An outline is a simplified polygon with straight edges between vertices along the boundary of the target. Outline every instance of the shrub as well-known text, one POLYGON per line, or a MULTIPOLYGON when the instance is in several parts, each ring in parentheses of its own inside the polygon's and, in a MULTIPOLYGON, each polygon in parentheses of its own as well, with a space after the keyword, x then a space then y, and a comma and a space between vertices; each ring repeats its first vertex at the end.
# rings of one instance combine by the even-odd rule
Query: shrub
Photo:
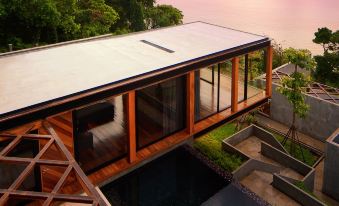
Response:
POLYGON ((235 124, 227 124, 220 127, 201 137, 195 140, 194 147, 209 158, 210 160, 224 169, 231 172, 238 168, 244 161, 240 156, 233 154, 227 152, 222 149, 222 140, 230 136, 235 133, 235 124))

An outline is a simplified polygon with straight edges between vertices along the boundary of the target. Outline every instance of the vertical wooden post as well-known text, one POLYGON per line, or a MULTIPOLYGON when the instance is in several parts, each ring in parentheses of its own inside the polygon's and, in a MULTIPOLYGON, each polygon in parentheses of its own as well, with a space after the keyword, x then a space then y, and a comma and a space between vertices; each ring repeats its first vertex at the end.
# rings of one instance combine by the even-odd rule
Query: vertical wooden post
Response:
POLYGON ((272 94, 272 72, 273 54, 273 48, 274 47, 271 46, 267 47, 267 51, 266 64, 266 94, 267 96, 271 96, 272 94))
POLYGON ((136 124, 135 105, 135 91, 130 91, 127 95, 127 115, 128 135, 128 158, 130 163, 134 162, 136 159, 136 124))
POLYGON ((188 132, 191 136, 193 134, 194 126, 194 121, 195 111, 194 107, 195 101, 195 88, 194 84, 195 78, 195 73, 196 72, 192 71, 187 74, 187 84, 186 88, 187 104, 186 102, 187 106, 186 112, 187 111, 186 117, 187 123, 186 122, 187 130, 187 134, 188 132))
POLYGON ((237 112, 238 108, 238 88, 239 70, 239 57, 234 57, 232 60, 232 77, 231 100, 231 111, 233 112, 237 112))

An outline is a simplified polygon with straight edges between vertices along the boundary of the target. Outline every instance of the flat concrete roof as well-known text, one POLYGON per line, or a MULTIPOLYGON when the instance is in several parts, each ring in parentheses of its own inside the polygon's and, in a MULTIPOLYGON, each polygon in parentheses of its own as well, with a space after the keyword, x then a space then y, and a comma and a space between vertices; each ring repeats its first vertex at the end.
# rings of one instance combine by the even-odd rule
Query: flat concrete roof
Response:
POLYGON ((0 56, 0 116, 21 109, 95 88, 152 72, 185 62, 227 50, 267 39, 267 37, 200 22, 196 22, 182 25, 126 35, 95 39, 90 41, 78 42, 35 50, 31 50, 7 55, 0 56))

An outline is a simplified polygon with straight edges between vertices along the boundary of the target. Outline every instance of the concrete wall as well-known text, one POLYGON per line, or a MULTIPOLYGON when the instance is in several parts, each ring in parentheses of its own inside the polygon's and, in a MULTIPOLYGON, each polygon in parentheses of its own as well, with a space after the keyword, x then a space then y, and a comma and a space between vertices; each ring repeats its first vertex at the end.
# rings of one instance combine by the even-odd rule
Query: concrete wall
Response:
POLYGON ((230 137, 223 141, 226 142, 234 146, 238 144, 243 141, 249 137, 253 135, 253 125, 251 125, 247 127, 234 134, 230 137))
POLYGON ((243 164, 243 165, 233 172, 233 178, 237 179, 239 181, 250 174, 252 172, 255 170, 261 171, 273 174, 273 173, 277 173, 281 171, 281 167, 271 164, 260 161, 254 159, 250 159, 243 164))
POLYGON ((321 202, 312 196, 308 194, 294 185, 289 182, 282 177, 276 174, 274 174, 273 177, 273 182, 272 184, 273 186, 303 205, 312 206, 325 206, 325 204, 321 202))
MULTIPOLYGON (((325 152, 324 169, 323 190, 326 193, 334 198, 339 201, 339 144, 334 143, 332 138, 326 142, 325 147, 325 152)), ((336 134, 339 134, 339 130, 338 128, 338 133, 336 134)))
POLYGON ((294 170, 301 174, 301 175, 306 176, 313 168, 296 159, 289 155, 285 153, 280 151, 264 142, 261 142, 261 154, 270 158, 281 164, 294 170))
POLYGON ((284 152, 287 153, 287 152, 284 147, 280 144, 280 142, 276 140, 274 136, 269 132, 253 124, 249 126, 236 133, 230 137, 223 141, 224 142, 226 142, 231 145, 234 146, 238 144, 246 139, 251 136, 255 136, 261 140, 267 143, 284 152))
MULTIPOLYGON (((305 95, 305 99, 306 103, 310 105, 310 109, 307 116, 304 120, 297 119, 298 130, 306 134, 319 140, 324 141, 339 127, 339 105, 319 99, 315 97, 309 95, 305 95)), ((270 114, 271 118, 286 125, 290 125, 292 118, 292 108, 287 99, 276 91, 277 85, 273 84, 272 87, 272 98, 270 106, 270 114)))
POLYGON ((301 180, 307 188, 311 191, 313 191, 314 187, 315 172, 314 168, 311 167, 296 159, 291 156, 290 156, 263 142, 261 144, 261 153, 266 156, 285 166, 290 168, 296 171, 305 177, 301 180))
POLYGON ((271 145, 277 149, 283 152, 288 153, 285 149, 284 147, 271 133, 267 131, 262 128, 258 127, 254 125, 253 126, 253 131, 255 136, 259 138, 263 141, 271 145))

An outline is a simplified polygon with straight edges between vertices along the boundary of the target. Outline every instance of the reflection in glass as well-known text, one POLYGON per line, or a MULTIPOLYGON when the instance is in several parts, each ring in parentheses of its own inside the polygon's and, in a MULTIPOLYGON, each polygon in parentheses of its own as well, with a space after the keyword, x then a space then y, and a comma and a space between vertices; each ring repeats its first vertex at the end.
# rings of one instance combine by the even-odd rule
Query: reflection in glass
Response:
POLYGON ((168 80, 164 82, 156 84, 140 90, 136 92, 137 138, 137 145, 139 149, 150 144, 184 128, 185 127, 186 105, 186 76, 168 80))
POLYGON ((76 127, 75 140, 75 150, 76 158, 83 170, 88 173, 99 167, 124 156, 127 154, 127 134, 125 105, 126 95, 120 95, 109 100, 92 105, 75 111, 74 114, 74 126, 76 127))
POLYGON ((195 71, 195 121, 197 121, 205 118, 211 115, 216 113, 218 109, 218 72, 217 65, 212 66, 195 71))

